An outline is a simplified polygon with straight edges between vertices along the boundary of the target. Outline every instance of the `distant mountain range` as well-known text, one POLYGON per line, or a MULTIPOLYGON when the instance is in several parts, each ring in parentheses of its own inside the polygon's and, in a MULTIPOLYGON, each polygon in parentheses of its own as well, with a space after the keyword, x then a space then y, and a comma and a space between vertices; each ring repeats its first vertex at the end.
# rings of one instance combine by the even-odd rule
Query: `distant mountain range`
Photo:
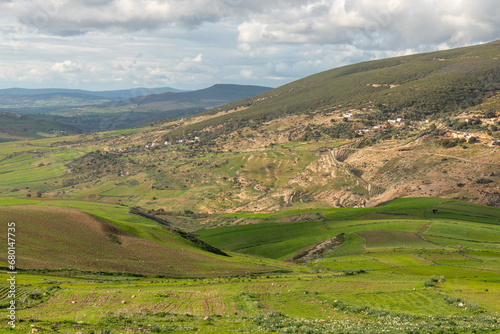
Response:
POLYGON ((7 112, 26 113, 55 113, 68 108, 87 106, 100 106, 108 103, 112 103, 142 96, 146 96, 151 94, 172 93, 179 93, 183 91, 168 87, 160 88, 137 88, 122 90, 98 91, 93 91, 74 89, 63 89, 59 88, 37 89, 11 88, 0 90, 0 108, 7 112))
POLYGON ((272 88, 248 85, 217 84, 208 88, 192 91, 183 91, 168 87, 156 88, 137 88, 124 90, 104 91, 89 91, 85 90, 52 88, 48 89, 33 89, 13 88, 0 90, 0 106, 4 111, 24 113, 52 113, 72 107, 90 106, 99 106, 99 108, 115 108, 127 107, 126 111, 131 111, 132 107, 138 107, 133 111, 150 112, 192 109, 199 111, 215 107, 264 93, 272 88))
POLYGON ((140 88, 114 91, 102 91, 98 92, 72 89, 31 89, 13 88, 0 90, 0 109, 3 113, 0 118, 4 120, 4 126, 0 128, 0 141, 20 140, 30 138, 38 138, 50 135, 69 134, 122 129, 138 126, 163 119, 188 116, 202 111, 263 93, 271 89, 267 87, 223 84, 218 84, 207 88, 194 91, 182 91, 167 87, 151 89, 140 88), (15 117, 16 114, 23 114, 23 118, 15 117))
POLYGON ((139 87, 137 88, 120 90, 98 91, 94 91, 75 89, 49 88, 45 89, 30 89, 18 88, 0 89, 0 96, 8 95, 13 96, 32 96, 55 95, 82 96, 95 97, 101 99, 124 100, 140 96, 144 96, 152 94, 160 94, 169 92, 173 93, 178 92, 186 92, 184 91, 168 87, 152 88, 145 88, 139 87))
POLYGON ((207 109, 217 107, 235 101, 255 96, 270 90, 273 88, 259 86, 227 84, 217 84, 210 87, 200 90, 185 92, 168 92, 160 94, 155 94, 144 96, 138 96, 125 101, 117 105, 125 105, 129 104, 136 105, 139 111, 162 111, 183 109, 188 106, 197 108, 207 109))

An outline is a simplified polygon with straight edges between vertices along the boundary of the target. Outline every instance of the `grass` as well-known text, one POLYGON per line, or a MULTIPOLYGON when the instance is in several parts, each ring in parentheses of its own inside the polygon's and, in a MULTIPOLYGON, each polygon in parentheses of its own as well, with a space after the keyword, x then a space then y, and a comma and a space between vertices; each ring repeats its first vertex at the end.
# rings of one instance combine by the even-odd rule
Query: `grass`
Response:
POLYGON ((326 254, 326 257, 336 257, 350 255, 357 255, 362 253, 366 245, 366 241, 356 233, 347 233, 345 236, 345 240, 343 244, 342 244, 337 248, 330 252, 326 254))
POLYGON ((447 303, 445 298, 448 297, 440 292, 429 290, 420 289, 413 291, 403 291, 371 293, 360 293, 338 296, 332 296, 328 298, 337 298, 344 303, 356 307, 367 307, 379 310, 391 310, 391 312, 400 314, 421 315, 431 316, 437 314, 439 309, 439 315, 444 316, 456 316, 464 313, 462 308, 447 303))
POLYGON ((292 254, 307 246, 335 236, 344 232, 348 237, 346 244, 333 251, 332 256, 353 244, 362 245, 367 248, 375 248, 379 247, 392 248, 406 247, 415 249, 449 247, 463 241, 471 243, 486 243, 493 248, 500 229, 496 223, 500 216, 500 209, 478 206, 451 200, 431 198, 417 198, 415 199, 399 199, 379 207, 352 209, 324 209, 292 211, 269 214, 254 214, 238 213, 224 216, 238 218, 256 219, 262 223, 205 230, 197 232, 207 242, 229 250, 237 250, 250 253, 278 258, 292 254), (287 217, 297 216, 314 213, 323 217, 323 221, 276 223, 275 220, 283 220, 287 217), (454 208, 453 213, 442 212, 444 207, 454 208), (447 239, 445 242, 435 239, 445 235, 447 239), (446 220, 450 216, 457 220, 446 220), (437 207, 438 213, 431 213, 437 207), (351 241, 354 237, 358 241, 351 241), (360 236, 364 242, 360 242, 360 236))
MULTIPOLYGON (((6 221, 17 222, 19 236, 17 242, 25 247, 20 247, 17 255, 19 268, 28 269, 103 271, 118 273, 125 273, 173 276, 209 276, 225 271, 230 275, 252 272, 261 272, 279 270, 281 266, 275 267, 262 263, 251 263, 255 260, 235 256, 227 258, 215 255, 202 250, 192 243, 162 228, 158 223, 139 216, 129 214, 127 207, 74 201, 27 201, 14 200, 1 203, 5 206, 0 207, 0 216, 6 221)), ((3 241, 6 242, 6 236, 2 236, 3 241)))
POLYGON ((425 235, 434 236, 447 236, 454 239, 487 243, 497 243, 500 238, 500 231, 497 226, 492 226, 474 223, 466 223, 458 221, 453 222, 451 221, 443 221, 439 220, 431 225, 429 229, 426 230, 425 235))
POLYGON ((353 270, 374 270, 385 269, 391 266, 389 265, 370 257, 359 255, 353 255, 351 256, 343 256, 340 258, 330 258, 318 261, 318 266, 332 270, 338 271, 353 270))
MULTIPOLYGON (((401 200, 368 210, 362 209, 309 210, 275 214, 251 215, 259 222, 250 225, 221 227, 198 232, 204 240, 263 257, 232 253, 232 258, 224 262, 161 230, 156 223, 138 216, 131 216, 125 206, 77 201, 9 199, 1 202, 0 211, 4 220, 15 219, 26 224, 19 235, 19 265, 29 263, 29 256, 42 260, 46 248, 58 263, 69 263, 67 258, 54 254, 77 254, 78 265, 61 270, 41 271, 49 262, 17 275, 17 282, 26 302, 17 312, 18 319, 23 320, 13 332, 21 333, 34 328, 62 333, 87 332, 136 332, 145 327, 151 332, 186 333, 281 333, 291 332, 304 333, 437 332, 467 333, 471 332, 500 333, 500 312, 497 301, 500 296, 498 244, 489 240, 488 234, 495 236, 500 226, 483 220, 485 213, 479 212, 479 222, 471 222, 471 215, 455 211, 453 217, 466 217, 465 221, 429 217, 424 219, 425 209, 448 201, 436 199, 401 200), (336 235, 346 230, 344 244, 301 266, 274 259, 288 257, 297 251, 336 235), (91 266, 90 258, 105 262, 107 254, 120 260, 107 262, 122 265, 118 271, 91 266), (92 217, 101 217, 115 226, 114 236, 123 243, 118 246, 101 228, 103 223, 92 217), (145 268, 161 268, 166 265, 174 266, 163 272, 172 277, 163 278, 145 268), (137 260, 147 262, 135 271, 148 276, 130 275, 137 260), (133 261, 127 260, 130 256, 116 251, 117 247, 122 249, 133 248, 133 261), (86 253, 85 244, 91 244, 103 254, 86 253), (296 221, 286 219, 299 216, 317 220, 296 221), (63 225, 71 225, 77 239, 64 229, 63 225), (459 247, 442 241, 469 242, 459 247), (46 297, 37 300, 31 290, 46 297), (141 245, 132 243, 131 239, 141 240, 141 245), (327 219, 332 213, 337 219, 327 219)), ((494 209, 488 216, 492 221, 497 213, 494 209)), ((7 311, 0 307, 0 317, 7 311)))
POLYGON ((302 325, 309 324, 314 333, 320 333, 318 326, 344 326, 377 327, 389 333, 396 333, 402 323, 412 326, 422 326, 424 318, 427 326, 451 325, 455 322, 455 331, 459 333, 465 332, 466 328, 481 330, 488 328, 499 330, 498 316, 487 307, 477 305, 467 297, 455 297, 459 291, 445 288, 447 283, 440 283, 442 287, 437 290, 424 288, 424 281, 430 277, 396 276, 365 273, 357 276, 337 276, 329 274, 296 274, 195 279, 160 279, 124 277, 120 280, 106 277, 89 279, 83 278, 45 277, 29 274, 19 274, 18 281, 40 291, 51 291, 52 296, 35 307, 20 308, 16 313, 23 321, 14 332, 22 332, 31 326, 47 331, 56 330, 61 333, 100 331, 108 328, 118 332, 129 331, 138 331, 140 327, 162 328, 167 332, 201 332, 206 333, 263 332, 286 332, 284 327, 276 327, 278 323, 289 322, 291 327, 300 333, 306 332, 302 325), (457 306, 461 302, 470 307, 457 306), (468 327, 459 327, 469 321, 468 327))

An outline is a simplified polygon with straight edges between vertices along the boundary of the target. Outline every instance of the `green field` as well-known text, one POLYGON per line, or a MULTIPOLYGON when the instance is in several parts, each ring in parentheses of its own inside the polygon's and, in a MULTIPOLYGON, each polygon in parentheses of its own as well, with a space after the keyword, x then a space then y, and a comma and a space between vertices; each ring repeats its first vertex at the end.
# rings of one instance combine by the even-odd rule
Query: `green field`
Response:
MULTIPOLYGON (((158 223, 143 217, 130 214, 126 206, 77 201, 5 199, 1 202, 0 215, 4 221, 16 221, 19 236, 17 241, 18 289, 17 327, 13 330, 4 322, 0 328, 13 333, 24 333, 33 329, 59 333, 137 333, 141 332, 180 333, 500 333, 500 243, 496 237, 500 231, 500 209, 475 206, 449 199, 398 199, 383 206, 364 209, 328 209, 282 212, 277 214, 235 214, 234 219, 252 219, 253 224, 206 229, 196 232, 202 239, 229 252, 230 258, 212 254, 162 228, 158 223), (299 264, 293 263, 292 258, 317 244, 343 233, 344 238, 341 244, 299 264), (308 218, 304 221, 289 219, 298 216, 308 218)), ((0 285, 0 314, 6 320, 8 302, 7 283, 0 285)), ((1 273, 4 283, 9 276, 1 273)))
POLYGON ((400 249, 416 249, 455 248, 466 242, 477 244, 481 248, 498 248, 500 218, 500 209, 450 200, 432 198, 397 199, 383 206, 357 209, 333 209, 294 211, 272 214, 232 214, 233 219, 243 218, 261 222, 256 224, 223 227, 196 232, 200 237, 210 243, 226 249, 276 258, 284 258, 292 256, 303 248, 326 239, 343 233, 347 235, 347 241, 328 256, 332 256, 348 248, 350 253, 362 243, 366 251, 375 252, 393 248, 400 249), (282 220, 287 216, 302 216, 306 213, 315 213, 322 217, 321 221, 275 222, 282 220), (434 239, 444 237, 445 241, 437 241, 434 239), (438 213, 431 213, 436 209, 438 213))
MULTIPOLYGON (((80 270, 92 272, 103 272, 181 277, 192 276, 213 276, 225 272, 236 274, 277 271, 282 269, 278 262, 265 261, 236 256, 223 256, 210 253, 201 248, 196 244, 179 236, 166 229, 156 222, 137 215, 130 214, 127 207, 113 205, 74 201, 20 200, 1 201, 0 216, 3 221, 16 222, 18 237, 16 241, 22 246, 17 252, 18 267, 27 270, 38 270, 47 269, 59 271, 71 270, 80 270)), ((0 238, 5 244, 8 238, 3 234, 0 238)))

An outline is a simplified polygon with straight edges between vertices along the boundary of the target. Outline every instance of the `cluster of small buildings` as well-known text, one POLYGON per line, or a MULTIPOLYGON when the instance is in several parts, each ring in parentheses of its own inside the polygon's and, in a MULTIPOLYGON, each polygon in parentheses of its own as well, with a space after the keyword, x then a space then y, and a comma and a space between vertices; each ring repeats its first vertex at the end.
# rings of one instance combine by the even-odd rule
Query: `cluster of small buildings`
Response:
MULTIPOLYGON (((168 141, 163 142, 165 143, 161 143, 155 142, 149 143, 145 145, 145 148, 150 148, 162 146, 166 146, 173 145, 173 143, 168 141)), ((188 143, 186 144, 198 142, 200 141, 200 138, 198 137, 194 137, 194 139, 180 139, 175 141, 176 144, 188 143)))
POLYGON ((401 119, 403 118, 396 118, 395 120, 391 119, 389 119, 386 121, 390 124, 391 124, 395 126, 404 126, 405 122, 401 119))
POLYGON ((122 153, 127 152, 127 148, 105 148, 102 150, 102 154, 105 155, 109 153, 122 153))
POLYGON ((390 128, 396 126, 394 127, 405 126, 405 122, 401 119, 403 118, 397 118, 395 119, 388 119, 387 122, 389 124, 381 124, 375 125, 371 127, 366 128, 362 128, 357 130, 358 134, 371 133, 390 128))
POLYGON ((170 145, 172 144, 167 141, 166 140, 163 144, 155 142, 146 144, 145 147, 146 148, 150 148, 166 145, 170 145))
POLYGON ((461 139, 463 138, 468 140, 472 138, 477 138, 477 136, 473 134, 462 132, 451 132, 452 139, 453 138, 461 139))

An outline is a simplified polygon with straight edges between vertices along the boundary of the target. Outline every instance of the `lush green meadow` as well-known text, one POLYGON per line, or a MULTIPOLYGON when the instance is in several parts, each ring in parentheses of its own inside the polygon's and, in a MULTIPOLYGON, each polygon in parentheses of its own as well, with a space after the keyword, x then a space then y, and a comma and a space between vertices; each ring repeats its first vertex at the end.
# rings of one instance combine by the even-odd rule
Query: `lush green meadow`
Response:
POLYGON ((15 332, 25 332, 33 327, 46 332, 73 333, 138 333, 142 331, 172 333, 258 333, 374 333, 380 331, 390 333, 445 333, 500 332, 499 308, 495 303, 500 292, 498 279, 490 275, 485 283, 482 276, 475 277, 473 282, 450 274, 446 279, 422 271, 404 274, 387 271, 370 271, 352 275, 339 271, 311 274, 251 275, 232 277, 180 279, 142 278, 121 276, 75 275, 71 277, 18 274, 18 281, 25 292, 21 297, 21 306, 16 315, 20 321, 15 332), (428 286, 430 281, 436 286, 428 286))
MULTIPOLYGON (((3 332, 23 333, 36 329, 42 332, 75 333, 132 333, 147 332, 182 333, 500 333, 500 223, 500 210, 456 201, 430 198, 398 199, 383 206, 363 209, 336 209, 302 210, 269 214, 234 214, 232 219, 251 219, 251 224, 216 228, 196 232, 202 239, 229 252, 230 258, 211 254, 170 233, 155 222, 140 216, 130 214, 125 206, 75 201, 8 199, 2 201, 0 212, 4 220, 18 219, 20 233, 42 236, 39 240, 18 236, 18 267, 22 269, 17 275, 17 327, 13 329, 7 325, 7 283, 0 285, 0 301, 3 332), (292 261, 294 257, 341 233, 345 236, 342 242, 299 264, 292 261), (41 251, 46 247, 61 266, 51 267, 41 251), (89 253, 84 243, 92 244, 109 255, 89 253), (74 244, 65 239, 64 224, 75 234, 74 244), (107 268, 88 261, 89 254, 107 264, 107 268), (164 269, 162 273, 145 270, 147 266, 164 269), (71 254, 80 264, 74 265, 64 254, 71 254), (135 249, 135 253, 126 253, 129 246, 135 249)), ((0 278, 6 283, 7 273, 0 278)))
MULTIPOLYGON (((185 239, 152 220, 130 213, 128 208, 124 206, 87 202, 72 201, 12 199, 2 201, 0 208, 0 216, 3 221, 15 222, 19 248, 17 252, 18 268, 29 270, 75 271, 106 272, 117 274, 152 275, 170 277, 216 276, 222 273, 238 274, 281 271, 287 268, 279 262, 235 254, 231 256, 222 256, 208 252, 195 243, 185 239)), ((3 243, 7 245, 7 236, 5 232, 0 238, 3 243)))
POLYGON ((407 249, 412 250, 446 248, 455 249, 460 246, 464 248, 498 249, 500 237, 500 209, 451 200, 431 198, 396 199, 383 206, 366 208, 315 209, 292 211, 270 214, 255 214, 237 213, 224 215, 236 219, 245 219, 259 222, 255 224, 229 226, 204 230, 197 233, 203 240, 225 249, 275 258, 284 259, 292 257, 303 248, 343 233, 346 235, 346 242, 326 255, 328 257, 348 254, 360 248, 372 252, 407 249), (299 220, 307 215, 315 214, 320 217, 317 221, 299 220), (297 217, 297 222, 285 217, 297 217))

